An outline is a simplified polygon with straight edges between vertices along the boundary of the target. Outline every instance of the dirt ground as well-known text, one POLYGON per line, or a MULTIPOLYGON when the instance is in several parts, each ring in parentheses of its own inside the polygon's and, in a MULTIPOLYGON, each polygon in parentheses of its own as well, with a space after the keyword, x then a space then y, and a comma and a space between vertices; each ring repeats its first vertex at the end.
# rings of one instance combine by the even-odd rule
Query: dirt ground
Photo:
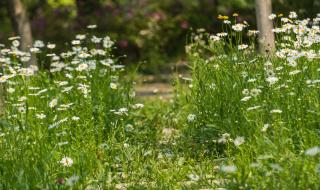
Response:
POLYGON ((173 89, 172 84, 173 80, 173 76, 169 74, 164 74, 166 75, 156 75, 158 76, 152 75, 146 75, 140 76, 138 77, 138 81, 135 87, 136 95, 141 98, 157 98, 157 97, 166 99, 170 99, 173 93, 173 89))

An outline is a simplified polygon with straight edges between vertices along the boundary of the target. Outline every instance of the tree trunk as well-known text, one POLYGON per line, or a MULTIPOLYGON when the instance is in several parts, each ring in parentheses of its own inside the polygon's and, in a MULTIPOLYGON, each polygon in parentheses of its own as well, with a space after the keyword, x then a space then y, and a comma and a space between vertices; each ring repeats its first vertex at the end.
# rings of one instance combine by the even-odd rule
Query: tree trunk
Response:
MULTIPOLYGON (((21 36, 20 43, 20 49, 23 51, 28 51, 28 49, 32 44, 33 40, 32 39, 32 34, 30 22, 25 8, 22 3, 21 0, 7 0, 8 4, 8 12, 12 22, 13 28, 17 35, 21 36)), ((33 59, 28 65, 37 63, 33 59)))
POLYGON ((268 54, 272 53, 275 49, 275 45, 274 34, 272 31, 273 27, 273 21, 269 19, 269 15, 272 14, 272 0, 255 0, 256 16, 258 29, 260 33, 259 34, 259 50, 261 54, 268 54))
MULTIPOLYGON (((30 22, 28 17, 27 12, 21 0, 7 0, 8 8, 7 6, 8 13, 12 23, 13 29, 18 36, 20 36, 20 50, 27 52, 32 45, 33 42, 30 22)), ((4 84, 0 84, 0 117, 2 117, 4 113, 5 107, 5 103, 4 99, 5 95, 5 91, 4 84)), ((31 58, 29 62, 27 62, 25 66, 36 65, 37 61, 35 55, 31 55, 31 58)))

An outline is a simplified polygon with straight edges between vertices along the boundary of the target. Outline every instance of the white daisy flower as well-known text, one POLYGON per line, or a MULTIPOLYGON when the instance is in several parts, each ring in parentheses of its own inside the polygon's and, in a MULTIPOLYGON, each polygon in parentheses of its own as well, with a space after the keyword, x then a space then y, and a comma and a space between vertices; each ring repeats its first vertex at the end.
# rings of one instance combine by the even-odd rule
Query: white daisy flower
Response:
POLYGON ((52 100, 49 102, 49 107, 52 108, 56 107, 58 102, 58 100, 56 98, 52 100))
POLYGON ((71 167, 72 166, 74 162, 73 161, 70 157, 65 157, 67 156, 63 157, 59 163, 66 167, 71 167))
POLYGON ((235 173, 237 171, 237 167, 233 165, 224 165, 220 167, 220 169, 222 172, 229 173, 235 173))
POLYGON ((234 142, 235 146, 240 147, 238 146, 242 145, 245 141, 244 137, 236 137, 238 138, 234 139, 234 142))
POLYGON ((320 154, 320 147, 318 146, 314 146, 316 147, 313 147, 309 149, 308 148, 305 152, 305 155, 312 156, 314 156, 318 154, 319 152, 320 154))

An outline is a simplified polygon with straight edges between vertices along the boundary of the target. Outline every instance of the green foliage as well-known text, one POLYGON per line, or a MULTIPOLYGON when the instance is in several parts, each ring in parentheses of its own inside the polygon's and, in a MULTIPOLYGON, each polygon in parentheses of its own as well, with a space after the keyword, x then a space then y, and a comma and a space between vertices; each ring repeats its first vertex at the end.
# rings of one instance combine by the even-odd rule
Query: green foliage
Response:
POLYGON ((319 162, 319 156, 315 156, 319 151, 319 131, 320 127, 319 112, 319 66, 317 58, 319 47, 316 41, 318 34, 314 35, 317 27, 309 28, 308 20, 298 21, 294 13, 290 13, 290 20, 281 17, 281 25, 275 30, 278 48, 276 54, 265 57, 257 55, 255 48, 254 32, 246 29, 246 24, 233 22, 222 25, 225 32, 212 35, 202 31, 193 37, 194 41, 187 48, 192 66, 191 92, 188 98, 193 107, 190 118, 196 118, 191 122, 188 134, 199 147, 204 147, 207 151, 217 155, 217 158, 223 158, 219 163, 223 178, 226 179, 225 187, 229 189, 241 188, 248 189, 316 189, 320 187, 316 182, 320 177, 318 172, 319 162), (242 33, 250 33, 250 37, 247 43, 242 38, 242 33))
POLYGON ((7 90, 5 98, 6 105, 5 116, 1 123, 1 147, 2 153, 0 171, 0 189, 7 189, 59 188, 58 179, 66 180, 74 175, 82 177, 81 181, 92 175, 99 165, 98 161, 100 152, 104 154, 103 148, 108 145, 110 140, 121 142, 126 141, 126 136, 123 132, 126 125, 133 125, 130 112, 134 112, 138 107, 132 104, 133 91, 130 77, 124 78, 125 74, 122 65, 117 65, 116 60, 110 53, 113 43, 109 37, 102 38, 81 36, 77 36, 77 40, 72 42, 73 46, 66 52, 58 55, 53 53, 54 45, 50 44, 45 47, 42 41, 37 41, 31 51, 36 54, 41 65, 46 65, 45 61, 50 63, 50 72, 42 69, 37 71, 36 67, 22 68, 22 63, 30 59, 30 53, 20 53, 16 48, 20 43, 13 38, 11 49, 5 49, 1 51, 3 57, 1 61, 3 65, 3 71, 1 75, 1 81, 7 90), (64 157, 71 157, 75 164, 69 171, 58 163, 64 157))
POLYGON ((47 3, 54 8, 55 8, 63 6, 74 6, 76 5, 75 0, 58 0, 60 1, 53 0, 49 0, 47 3))
MULTIPOLYGON (((142 100, 134 96, 134 73, 124 70, 124 66, 118 64, 120 58, 113 54, 114 43, 108 36, 101 38, 92 31, 97 26, 93 25, 80 32, 86 35, 77 35, 74 40, 65 44, 63 50, 56 48, 54 44, 36 41, 27 53, 18 50, 19 41, 17 37, 10 38, 9 48, 0 45, 0 83, 5 89, 5 115, 0 121, 0 189, 198 189, 319 189, 320 170, 319 159, 320 150, 319 141, 320 121, 319 117, 320 93, 319 89, 320 69, 318 64, 320 31, 318 26, 319 18, 315 18, 311 26, 309 20, 297 20, 296 14, 292 12, 289 19, 279 16, 273 21, 280 26, 275 29, 277 52, 265 57, 258 55, 256 51, 257 31, 247 30, 249 24, 239 21, 238 16, 219 16, 223 21, 223 32, 213 35, 200 28, 186 48, 190 64, 191 78, 179 77, 174 83, 176 92, 169 101, 155 100, 142 100), (39 66, 21 67, 35 57, 39 66)), ((181 18, 175 14, 175 22, 163 17, 167 4, 174 3, 169 1, 155 2, 148 10, 138 9, 137 17, 127 18, 128 26, 117 25, 122 28, 111 32, 116 36, 129 37, 142 44, 140 48, 147 52, 145 56, 151 59, 163 59, 150 49, 155 48, 159 51, 167 52, 172 41, 163 34, 174 35, 169 32, 181 18), (133 32, 140 27, 146 29, 139 38, 133 32), (162 10, 154 15, 150 14, 158 10, 158 5, 162 10), (143 18, 147 23, 138 23, 143 18)), ((194 7, 199 5, 193 1, 180 1, 194 7)), ((197 22, 196 14, 187 18, 197 22)), ((126 23, 120 16, 119 23, 126 23)), ((127 1, 119 1, 123 7, 127 1)))
MULTIPOLYGON (((103 35, 107 34, 113 37, 117 42, 118 48, 113 52, 117 55, 128 55, 126 59, 122 59, 127 63, 143 62, 141 69, 146 72, 156 73, 163 67, 173 62, 176 57, 183 57, 184 52, 183 48, 190 32, 190 29, 199 28, 205 28, 211 32, 216 32, 219 28, 215 18, 220 14, 231 14, 236 11, 242 16, 237 19, 245 19, 253 26, 255 26, 254 0, 230 0, 226 1, 216 0, 203 0, 199 1, 191 0, 179 0, 175 1, 169 0, 150 0, 146 1, 138 0, 84 0, 80 1, 70 0, 52 0, 48 1, 38 0, 23 0, 27 8, 32 24, 33 33, 36 39, 45 39, 49 41, 54 41, 61 47, 75 35, 80 32, 84 32, 86 25, 95 24, 99 25, 99 33, 103 35)), ((292 10, 296 10, 304 17, 314 16, 319 9, 320 4, 318 0, 306 0, 302 1, 290 0, 273 0, 273 10, 277 13, 286 13, 292 10)), ((12 34, 10 24, 7 18, 5 23, 0 31, 0 38, 3 41, 12 34)), ((2 2, 4 7, 0 11, 0 17, 5 18, 7 14, 1 14, 5 8, 5 2, 2 2)))

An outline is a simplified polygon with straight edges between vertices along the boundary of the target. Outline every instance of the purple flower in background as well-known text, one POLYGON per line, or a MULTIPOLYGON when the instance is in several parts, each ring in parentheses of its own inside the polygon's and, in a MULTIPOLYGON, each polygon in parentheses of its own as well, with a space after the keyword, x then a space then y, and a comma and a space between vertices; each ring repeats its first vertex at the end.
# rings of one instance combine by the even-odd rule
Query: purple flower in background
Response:
POLYGON ((59 8, 57 8, 53 10, 54 14, 57 16, 59 16, 62 12, 63 11, 59 8))
POLYGON ((128 10, 126 14, 126 17, 130 19, 131 18, 135 15, 134 14, 132 10, 128 10))
POLYGON ((151 14, 151 16, 154 20, 159 21, 165 20, 166 19, 166 15, 164 13, 160 12, 155 12, 151 14))
POLYGON ((188 21, 184 20, 180 22, 180 27, 183 29, 188 29, 189 25, 188 21))
POLYGON ((128 40, 121 40, 118 42, 118 46, 122 48, 127 48, 129 44, 128 40))
POLYGON ((58 178, 56 181, 57 184, 61 185, 65 184, 65 180, 62 178, 58 178))
POLYGON ((45 30, 46 26, 46 19, 43 17, 39 17, 32 20, 32 28, 36 29, 37 31, 42 32, 45 30))
POLYGON ((114 8, 112 4, 107 4, 104 8, 106 11, 111 12, 115 9, 114 8))

